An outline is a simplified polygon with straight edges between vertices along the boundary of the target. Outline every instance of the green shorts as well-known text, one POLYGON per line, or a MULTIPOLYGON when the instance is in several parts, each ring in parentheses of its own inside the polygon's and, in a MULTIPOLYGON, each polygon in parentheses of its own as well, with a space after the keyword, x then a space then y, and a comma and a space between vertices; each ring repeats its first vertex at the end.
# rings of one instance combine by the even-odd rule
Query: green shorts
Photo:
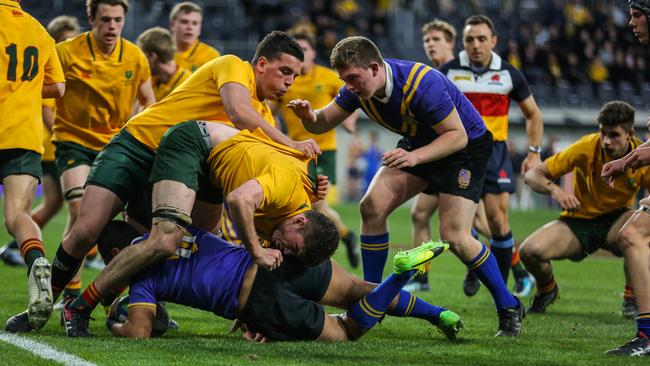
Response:
POLYGON ((110 141, 99 154, 92 165, 86 184, 102 187, 116 194, 123 203, 127 205, 127 213, 143 225, 149 226, 151 222, 150 218, 151 208, 151 192, 148 179, 153 163, 155 154, 148 147, 137 140, 127 131, 123 129, 116 135, 110 141))
POLYGON ((72 142, 54 142, 55 146, 55 161, 59 176, 63 174, 64 171, 82 165, 86 165, 91 166, 99 153, 98 151, 93 150, 72 142))
POLYGON ((55 161, 41 161, 41 163, 43 178, 47 176, 49 176, 55 181, 59 184, 59 179, 60 177, 58 173, 57 168, 55 161))
POLYGON ((565 223, 576 237, 580 243, 582 252, 569 258, 570 260, 578 262, 582 260, 599 249, 605 249, 620 257, 623 254, 618 250, 607 245, 607 236, 614 223, 624 214, 630 209, 624 208, 620 208, 616 210, 591 219, 564 217, 560 217, 559 220, 565 223))
POLYGON ((212 183, 207 162, 211 149, 209 135, 205 126, 205 122, 197 121, 186 121, 170 128, 162 137, 154 162, 149 180, 152 184, 162 180, 169 180, 182 183, 196 192, 196 200, 216 204, 223 203, 223 195, 222 190, 218 188, 212 183))
POLYGON ((0 151, 0 185, 6 177, 14 175, 30 175, 36 178, 39 182, 42 174, 41 161, 41 155, 31 150, 19 149, 5 149, 0 151))
POLYGON ((310 176, 314 176, 319 174, 327 176, 330 184, 336 185, 336 150, 331 150, 329 151, 322 151, 322 153, 317 159, 317 165, 309 165, 310 169, 309 174, 310 176), (315 172, 313 171, 315 166, 315 172))

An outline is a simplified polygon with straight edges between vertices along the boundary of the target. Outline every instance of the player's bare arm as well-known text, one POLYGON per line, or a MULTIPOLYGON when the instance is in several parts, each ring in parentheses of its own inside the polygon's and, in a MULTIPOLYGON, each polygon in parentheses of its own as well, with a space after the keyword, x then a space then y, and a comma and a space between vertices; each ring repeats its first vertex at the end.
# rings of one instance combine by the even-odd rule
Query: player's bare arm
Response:
MULTIPOLYGON (((528 146, 541 146, 542 142, 543 129, 543 125, 541 113, 532 95, 518 103, 521 110, 524 116, 526 129, 528 140, 528 146)), ((521 173, 524 174, 529 170, 541 163, 540 153, 538 152, 529 151, 527 156, 522 163, 521 169, 521 173)))
POLYGON ((336 105, 335 101, 331 101, 328 105, 321 109, 314 111, 311 106, 310 101, 298 99, 290 101, 287 105, 301 120, 306 130, 315 134, 321 134, 329 131, 345 120, 350 117, 352 113, 347 112, 336 105))
POLYGON ((263 248, 260 243, 254 224, 254 214, 256 209, 259 208, 264 197, 262 187, 255 179, 251 179, 240 186, 228 194, 226 198, 226 202, 229 208, 233 222, 237 228, 237 232, 243 244, 254 259, 256 264, 270 270, 277 268, 282 262, 282 254, 279 250, 270 248, 263 248))
POLYGON ((468 139, 466 132, 463 126, 458 112, 454 109, 450 114, 447 119, 433 128, 439 136, 427 145, 409 152, 400 148, 390 150, 383 154, 382 159, 385 166, 392 168, 399 168, 412 167, 421 164, 441 159, 454 153, 462 149, 467 145, 468 139))
POLYGON ((242 85, 234 82, 230 82, 223 85, 219 90, 226 113, 235 126, 240 130, 247 129, 251 131, 260 128, 274 141, 293 148, 302 152, 306 157, 310 158, 321 153, 320 149, 315 141, 311 139, 303 141, 297 142, 290 139, 280 131, 268 123, 251 105, 251 98, 249 90, 242 85))
MULTIPOLYGON (((156 310, 155 306, 130 306, 128 314, 128 320, 123 323, 118 322, 110 323, 109 328, 113 335, 117 337, 136 338, 149 338, 151 334, 152 325, 156 315, 156 310)), ((119 298, 113 304, 111 308, 111 313, 115 313, 119 298)))
POLYGON ((156 102, 151 80, 152 79, 148 79, 140 84, 138 89, 137 98, 140 105, 143 109, 152 104, 156 102))
POLYGON ((42 109, 43 122, 49 131, 52 131, 55 118, 55 112, 51 109, 49 107, 43 106, 42 109))
POLYGON ((535 191, 539 193, 549 195, 560 205, 562 209, 570 211, 574 210, 580 207, 580 201, 571 193, 566 192, 559 186, 555 184, 546 163, 542 163, 525 172, 525 182, 535 191))
POLYGON ((45 98, 62 98, 65 92, 65 83, 51 83, 53 84, 49 84, 43 85, 42 92, 42 97, 45 98))

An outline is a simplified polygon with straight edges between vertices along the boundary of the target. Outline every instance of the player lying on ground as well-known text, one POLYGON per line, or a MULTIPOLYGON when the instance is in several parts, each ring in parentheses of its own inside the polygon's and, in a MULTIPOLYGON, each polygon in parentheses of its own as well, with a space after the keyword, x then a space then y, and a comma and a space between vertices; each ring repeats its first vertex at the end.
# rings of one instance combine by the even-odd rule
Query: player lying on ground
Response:
MULTIPOLYGON (((191 235, 186 235, 182 246, 173 257, 152 266, 131 281, 128 320, 122 324, 109 317, 106 324, 115 336, 138 338, 150 337, 156 314, 156 303, 163 300, 213 312, 227 319, 238 319, 247 325, 246 338, 261 340, 319 340, 336 341, 357 339, 376 324, 385 314, 424 319, 435 325, 448 339, 454 339, 462 327, 460 317, 452 311, 426 303, 402 288, 415 273, 423 270, 430 260, 442 253, 448 245, 430 242, 410 251, 397 254, 394 259, 394 273, 379 285, 364 281, 348 273, 331 259, 315 267, 306 267, 293 257, 286 257, 279 269, 268 271, 257 266, 245 248, 233 245, 205 231, 191 229, 191 235), (325 314, 323 304, 347 310, 344 314, 325 314)), ((128 235, 125 241, 124 230, 131 230, 124 222, 112 222, 100 245, 102 256, 109 259, 128 244, 128 235)))

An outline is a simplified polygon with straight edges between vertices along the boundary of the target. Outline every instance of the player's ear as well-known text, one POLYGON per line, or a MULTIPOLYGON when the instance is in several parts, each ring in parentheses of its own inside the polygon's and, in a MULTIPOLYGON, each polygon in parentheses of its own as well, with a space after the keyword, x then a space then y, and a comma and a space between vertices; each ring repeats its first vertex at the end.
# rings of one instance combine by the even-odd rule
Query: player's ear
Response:
POLYGON ((379 71, 379 64, 377 62, 373 62, 368 66, 371 68, 373 77, 376 77, 378 75, 379 71))
POLYGON ((305 226, 308 220, 304 214, 302 214, 294 217, 295 223, 301 228, 305 226))

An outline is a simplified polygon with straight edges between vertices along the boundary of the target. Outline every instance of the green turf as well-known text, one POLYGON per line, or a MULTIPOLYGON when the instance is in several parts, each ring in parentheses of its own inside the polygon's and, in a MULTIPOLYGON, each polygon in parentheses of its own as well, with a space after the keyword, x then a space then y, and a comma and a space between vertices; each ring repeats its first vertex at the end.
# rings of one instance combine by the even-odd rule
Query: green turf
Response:
MULTIPOLYGON (((68 339, 59 324, 57 313, 44 329, 26 336, 95 363, 109 365, 214 364, 233 365, 250 364, 291 365, 295 364, 326 365, 474 365, 493 364, 516 365, 621 365, 642 364, 644 360, 604 357, 603 351, 628 340, 634 333, 634 321, 621 319, 619 315, 623 286, 622 261, 611 258, 591 258, 579 264, 563 261, 555 264, 556 276, 561 287, 560 298, 544 316, 530 316, 525 319, 522 335, 519 339, 494 339, 497 321, 492 300, 484 286, 474 298, 464 297, 461 288, 465 268, 450 252, 432 262, 430 277, 432 291, 418 294, 430 302, 451 308, 463 317, 466 328, 456 343, 449 343, 428 323, 414 319, 388 318, 357 342, 333 344, 300 342, 294 343, 253 344, 242 341, 238 335, 227 334, 228 322, 209 313, 169 304, 170 315, 180 323, 180 329, 153 340, 128 340, 112 338, 104 325, 105 316, 99 308, 93 315, 97 319, 91 323, 91 331, 97 336, 91 339, 68 339)), ((0 318, 2 322, 11 315, 24 309, 26 302, 26 274, 24 268, 10 268, 0 264, 0 318)), ((511 221, 516 238, 521 239, 557 214, 553 212, 512 212, 511 221)), ((400 209, 390 218, 391 242, 401 247, 410 246, 410 225, 408 209, 400 209)), ((0 341, 0 363, 5 365, 48 364, 0 341)), ((66 219, 60 214, 44 231, 48 259, 52 257, 60 240, 60 234, 66 219)), ((338 208, 351 228, 359 228, 358 206, 344 205, 338 208)), ((347 267, 343 250, 335 256, 340 263, 347 267)), ((83 274, 85 283, 98 272, 87 271, 83 274)), ((6 241, 9 236, 3 228, 0 232, 0 241, 6 241)))

